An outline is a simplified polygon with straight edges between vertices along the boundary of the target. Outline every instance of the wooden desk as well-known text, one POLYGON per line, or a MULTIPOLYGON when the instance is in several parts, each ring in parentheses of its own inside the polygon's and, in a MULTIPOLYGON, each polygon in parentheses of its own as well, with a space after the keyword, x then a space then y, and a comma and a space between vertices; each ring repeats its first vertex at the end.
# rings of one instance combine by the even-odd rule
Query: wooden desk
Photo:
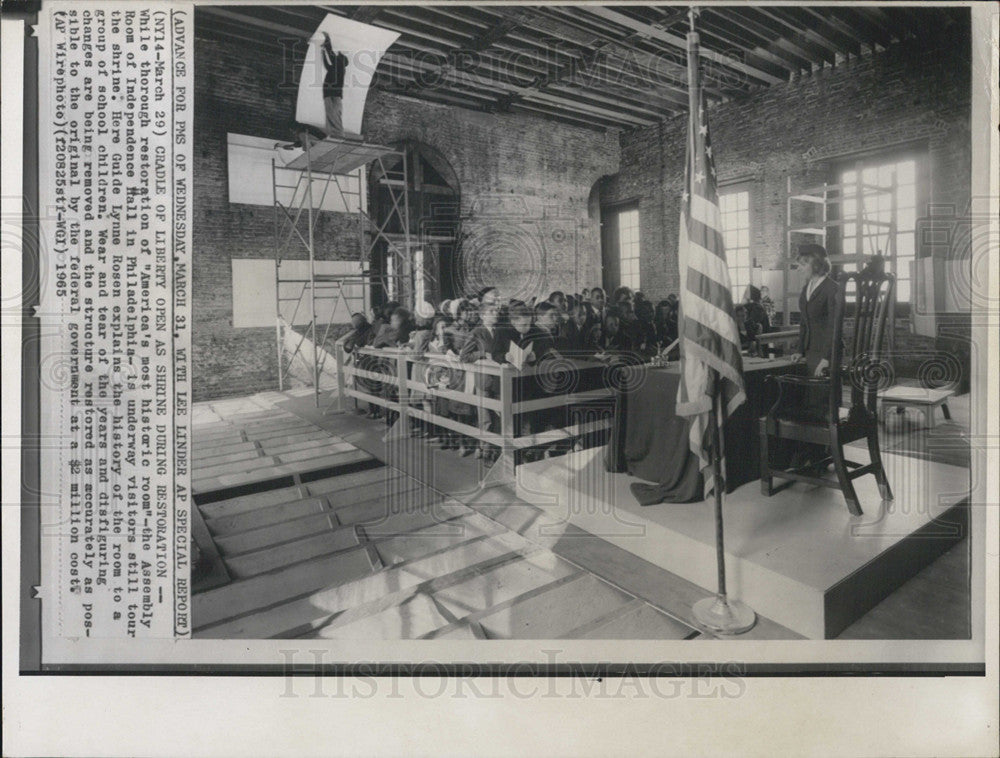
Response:
MULTIPOLYGON (((660 486, 650 493, 649 502, 686 502, 703 499, 703 485, 696 457, 689 452, 690 419, 675 415, 675 403, 680 376, 680 364, 675 362, 665 368, 650 368, 631 376, 628 389, 619 395, 611 438, 606 449, 605 468, 613 472, 625 472, 660 486)), ((804 373, 805 363, 794 364, 786 359, 743 358, 744 380, 748 400, 727 417, 724 428, 728 492, 759 478, 760 461, 758 420, 776 400, 776 385, 764 382, 767 374, 804 373)))

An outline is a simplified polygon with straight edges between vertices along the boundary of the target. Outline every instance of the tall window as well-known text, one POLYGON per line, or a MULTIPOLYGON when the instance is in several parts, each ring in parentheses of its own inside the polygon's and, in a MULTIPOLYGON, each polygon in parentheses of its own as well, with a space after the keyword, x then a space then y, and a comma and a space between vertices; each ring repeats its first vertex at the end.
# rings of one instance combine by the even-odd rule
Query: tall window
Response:
POLYGON ((386 286, 387 296, 389 300, 395 300, 396 296, 396 290, 395 263, 394 256, 391 252, 387 257, 385 262, 386 268, 386 286))
POLYGON ((640 288, 639 259, 640 255, 639 212, 637 208, 623 210, 618 213, 619 239, 620 279, 621 286, 625 286, 634 290, 640 288))
POLYGON ((733 296, 736 302, 740 302, 751 280, 750 231, 749 208, 749 190, 737 190, 720 195, 720 206, 724 235, 724 240, 733 296))
MULTIPOLYGON (((909 302, 911 288, 910 271, 915 255, 915 232, 917 196, 916 161, 911 158, 906 160, 859 163, 841 173, 840 181, 845 185, 843 193, 843 218, 854 223, 845 223, 843 228, 842 251, 845 256, 856 255, 859 249, 862 255, 869 256, 879 253, 887 256, 886 269, 896 276, 896 302, 909 302), (896 226, 892 248, 889 231, 885 225, 892 219, 892 209, 894 200, 896 208, 896 226), (866 221, 879 222, 883 225, 863 223, 866 221)), ((843 264, 844 271, 856 271, 858 264, 854 262, 843 264)))
POLYGON ((415 303, 420 303, 425 301, 425 285, 424 252, 423 248, 417 248, 414 252, 415 298, 415 303))

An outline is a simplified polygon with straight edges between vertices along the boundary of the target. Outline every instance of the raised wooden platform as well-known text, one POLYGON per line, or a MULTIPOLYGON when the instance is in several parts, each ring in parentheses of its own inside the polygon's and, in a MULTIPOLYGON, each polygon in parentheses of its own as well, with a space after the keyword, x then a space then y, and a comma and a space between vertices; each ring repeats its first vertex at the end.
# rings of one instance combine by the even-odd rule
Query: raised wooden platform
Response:
MULTIPOLYGON (((730 591, 763 615, 812 639, 832 638, 965 535, 968 522, 963 504, 970 491, 969 469, 883 453, 896 501, 883 507, 872 477, 858 479, 858 494, 866 515, 851 518, 838 491, 797 484, 769 498, 760 494, 758 482, 751 482, 727 497, 725 515, 727 575, 730 591)), ((545 510, 552 517, 575 525, 710 591, 716 587, 716 559, 712 502, 640 506, 628 489, 634 477, 604 472, 601 450, 597 448, 519 467, 517 496, 545 510)))

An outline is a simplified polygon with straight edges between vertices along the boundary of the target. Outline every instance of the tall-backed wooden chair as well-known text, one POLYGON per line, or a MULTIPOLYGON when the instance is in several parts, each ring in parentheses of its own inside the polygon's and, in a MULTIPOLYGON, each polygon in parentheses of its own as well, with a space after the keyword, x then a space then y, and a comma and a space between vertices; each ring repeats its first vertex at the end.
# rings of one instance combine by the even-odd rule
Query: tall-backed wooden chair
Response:
POLYGON ((888 362, 883 350, 895 280, 893 275, 869 267, 860 272, 840 276, 828 370, 825 376, 815 377, 788 375, 768 377, 778 382, 778 399, 760 422, 761 477, 762 493, 769 496, 796 481, 840 489, 852 515, 863 514, 852 482, 860 476, 874 474, 882 500, 892 500, 893 496, 882 462, 878 440, 877 393, 888 374, 888 362), (774 466, 771 453, 779 440, 827 446, 827 457, 796 468, 785 469, 774 466), (871 461, 863 465, 845 458, 844 445, 866 438, 871 461), (829 398, 825 408, 818 411, 802 404, 803 396, 825 394, 829 398), (854 330, 846 344, 843 335, 844 319, 854 317, 854 330), (846 409, 842 407, 845 383, 849 389, 850 401, 846 409), (836 479, 824 475, 830 463, 835 467, 836 479), (774 484, 774 478, 789 480, 777 488, 774 484), (856 285, 852 294, 847 293, 851 281, 856 285), (791 387, 801 388, 796 394, 791 387))

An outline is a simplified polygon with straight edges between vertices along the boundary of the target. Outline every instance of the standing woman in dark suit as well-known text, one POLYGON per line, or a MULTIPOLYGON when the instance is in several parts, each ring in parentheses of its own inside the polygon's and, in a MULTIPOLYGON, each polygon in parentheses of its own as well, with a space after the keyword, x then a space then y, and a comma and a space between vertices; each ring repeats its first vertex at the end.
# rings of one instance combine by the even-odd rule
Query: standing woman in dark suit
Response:
MULTIPOLYGON (((825 248, 817 244, 807 243, 798 248, 798 263, 809 272, 810 276, 801 292, 799 300, 800 317, 799 346, 800 352, 792 356, 793 361, 805 360, 808 376, 821 377, 828 368, 835 323, 836 303, 840 286, 829 276, 831 267, 825 248)), ((803 416, 816 420, 827 420, 829 397, 828 390, 821 388, 808 388, 799 402, 803 416)), ((824 445, 799 444, 792 457, 791 467, 795 469, 810 465, 827 457, 828 451, 824 445)))
POLYGON ((799 341, 799 352, 792 356, 793 360, 805 360, 809 376, 822 376, 825 369, 829 368, 829 358, 834 328, 835 308, 839 285, 829 277, 831 266, 825 248, 817 244, 807 243, 798 248, 798 262, 811 274, 800 294, 799 303, 800 316, 799 341))

